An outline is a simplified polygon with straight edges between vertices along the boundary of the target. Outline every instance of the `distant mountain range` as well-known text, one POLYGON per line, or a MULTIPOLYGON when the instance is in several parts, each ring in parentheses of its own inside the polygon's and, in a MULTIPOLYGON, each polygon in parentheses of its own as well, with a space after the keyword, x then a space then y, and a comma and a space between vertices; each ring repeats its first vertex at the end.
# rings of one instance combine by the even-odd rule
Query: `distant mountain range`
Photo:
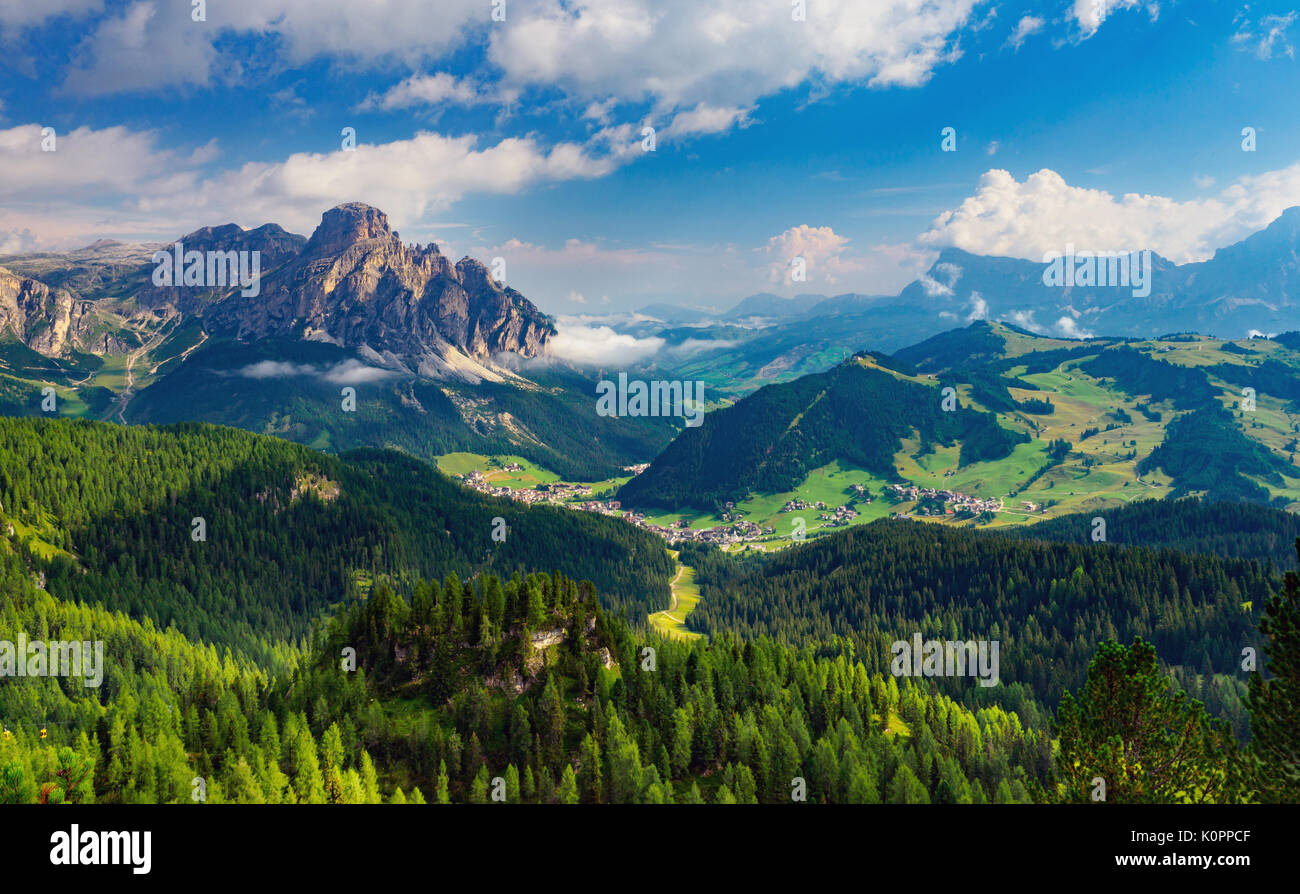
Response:
MULTIPOLYGON (((1045 263, 1014 258, 981 256, 953 248, 944 249, 925 274, 894 296, 871 296, 851 293, 835 296, 801 295, 789 300, 766 292, 748 297, 724 314, 694 318, 698 338, 707 338, 715 325, 750 323, 748 335, 726 349, 676 362, 673 368, 729 392, 743 393, 771 381, 782 381, 820 371, 864 348, 893 352, 927 337, 981 319, 1005 322, 1038 334, 1065 337, 1110 336, 1149 338, 1166 333, 1192 331, 1227 339, 1295 330, 1300 323, 1300 206, 1287 210, 1263 230, 1218 251, 1208 261, 1178 265, 1154 253, 1150 254, 1150 294, 1138 297, 1133 287, 1051 286, 1044 284, 1045 263)), ((636 334, 654 334, 643 326, 636 334)))
MULTIPOLYGON (((309 238, 270 223, 248 231, 233 224, 198 229, 169 244, 99 242, 76 251, 0 257, 0 412, 41 414, 43 388, 55 388, 61 415, 155 424, 197 419, 245 427, 322 447, 397 446, 424 457, 455 451, 521 454, 567 477, 600 480, 653 457, 681 430, 680 419, 596 416, 592 407, 596 374, 551 361, 555 324, 522 294, 497 282, 483 264, 467 257, 454 264, 433 245, 405 245, 379 209, 353 202, 328 210, 309 238), (202 277, 184 285, 178 262, 175 281, 158 280, 155 252, 176 252, 189 258, 257 251, 256 285, 202 277), (339 411, 344 386, 363 392, 358 413, 339 411)), ((647 363, 647 374, 707 382, 710 405, 725 405, 763 385, 827 372, 867 349, 898 354, 890 373, 968 371, 1007 360, 1007 338, 1033 353, 1081 345, 1117 348, 1116 340, 1192 330, 1236 337, 1300 327, 1300 208, 1291 208, 1263 230, 1197 264, 1176 265, 1152 254, 1150 294, 1136 296, 1133 288, 1045 285, 1043 263, 945 250, 924 276, 894 296, 753 294, 720 316, 662 304, 646 307, 631 331, 692 350, 666 351, 647 363), (984 346, 957 364, 926 365, 951 347, 944 339, 917 344, 979 318, 1001 321, 997 327, 946 337, 962 347, 984 346), (1101 343, 1076 338, 1104 332, 1101 343)), ((726 465, 731 484, 698 484, 695 497, 720 496, 793 475, 824 454, 813 419, 830 426, 846 424, 823 413, 843 395, 831 388, 831 398, 805 419, 777 412, 808 441, 786 459, 765 458, 763 472, 726 465)), ((1206 412, 1215 387, 1242 387, 1225 346, 1213 348, 1228 372, 1181 394, 1206 412)), ((1291 401, 1295 398, 1276 367, 1260 366, 1261 391, 1291 401)), ((1143 360, 1109 349, 1105 361, 1140 376, 1150 372, 1143 360)), ((660 472, 654 467, 628 494, 673 503, 652 481, 660 472)), ((1241 467, 1268 476, 1282 473, 1262 454, 1241 467)), ((1192 430, 1228 435, 1208 415, 1192 430)), ((678 443, 702 444, 717 433, 706 429, 678 443)), ((1013 410, 976 399, 980 409, 1005 415, 1013 410)), ((942 445, 952 438, 937 429, 920 435, 942 445)), ((1236 489, 1287 490, 1274 480, 1236 489)), ((743 437, 741 429, 716 436, 723 445, 743 437)), ((719 468, 704 450, 700 469, 719 468)), ((1266 358, 1288 370, 1290 359, 1266 358)), ((662 463, 685 449, 675 444, 662 463)))

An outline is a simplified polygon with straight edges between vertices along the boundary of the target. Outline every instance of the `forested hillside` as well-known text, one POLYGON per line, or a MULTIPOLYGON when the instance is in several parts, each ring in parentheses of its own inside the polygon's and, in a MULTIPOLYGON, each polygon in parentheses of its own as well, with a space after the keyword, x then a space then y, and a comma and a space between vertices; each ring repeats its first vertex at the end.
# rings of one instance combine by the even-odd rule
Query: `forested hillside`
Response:
POLYGON ((611 608, 637 619, 666 605, 672 564, 658 539, 615 519, 558 508, 532 507, 467 491, 429 465, 396 452, 368 450, 337 458, 280 440, 215 426, 125 427, 83 422, 0 419, 0 516, 13 530, 12 541, 31 551, 51 593, 174 626, 189 637, 262 653, 266 641, 297 640, 329 606, 356 598, 377 574, 404 581, 489 568, 505 574, 551 564, 601 585, 611 608), (505 519, 504 542, 493 539, 494 517, 505 519))
POLYGON ((1027 801, 1042 791, 1052 772, 1050 740, 997 707, 973 711, 897 680, 872 675, 839 648, 795 650, 764 641, 745 644, 729 638, 710 646, 635 640, 623 623, 601 610, 595 590, 559 575, 416 582, 409 603, 380 582, 368 600, 335 618, 302 668, 275 678, 171 634, 92 608, 73 608, 34 588, 10 551, 0 550, 7 598, 0 616, 6 629, 35 629, 42 618, 51 637, 107 639, 107 675, 100 691, 46 678, 0 689, 0 711, 7 727, 0 742, 0 802, 191 802, 291 803, 434 802, 691 803, 815 802, 896 803, 1027 801), (356 670, 343 669, 344 647, 356 649, 356 670))
POLYGON ((1244 559, 1268 562, 1281 569, 1295 569, 1297 565, 1295 542, 1300 536, 1300 515, 1248 502, 1215 501, 1188 498, 1173 500, 1144 500, 1122 507, 1068 515, 1018 528, 1006 527, 991 533, 997 536, 1087 544, 1092 543, 1095 517, 1106 521, 1106 540, 1109 544, 1169 548, 1190 553, 1204 553, 1230 559, 1244 559))
MULTIPOLYGON (((870 672, 889 672, 892 643, 919 632, 927 639, 1001 641, 1001 680, 995 698, 1036 720, 1037 705, 1052 708, 1063 691, 1080 685, 1098 642, 1113 639, 1128 643, 1138 636, 1152 643, 1167 664, 1231 674, 1245 646, 1260 647, 1254 617, 1281 583, 1255 562, 1101 543, 1048 543, 1014 539, 908 521, 881 521, 777 553, 765 559, 738 563, 713 550, 705 561, 694 555, 702 598, 687 620, 688 628, 713 635, 726 630, 745 637, 768 636, 799 646, 844 637, 870 672)), ((1246 680, 1226 679, 1206 700, 1244 733, 1245 714, 1239 703, 1246 680)), ((939 679, 940 690, 969 700, 990 699, 995 693, 964 679, 939 679)))
POLYGON ((856 357, 827 372, 763 388, 733 406, 707 413, 701 427, 685 429, 651 464, 649 468, 620 489, 620 499, 633 505, 706 507, 723 500, 741 500, 749 493, 787 491, 802 481, 811 470, 838 458, 888 478, 896 477, 893 459, 903 439, 917 435, 924 446, 960 444, 962 464, 1003 458, 1028 437, 1002 429, 992 415, 962 406, 946 413, 939 388, 877 368, 874 357, 856 357))

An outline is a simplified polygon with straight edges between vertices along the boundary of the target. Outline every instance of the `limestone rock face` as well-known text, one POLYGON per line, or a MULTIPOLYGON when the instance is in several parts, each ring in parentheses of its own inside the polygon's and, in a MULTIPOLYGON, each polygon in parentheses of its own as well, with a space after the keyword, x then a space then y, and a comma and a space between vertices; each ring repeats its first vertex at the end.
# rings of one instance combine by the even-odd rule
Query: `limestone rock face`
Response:
POLYGON ((74 347, 81 347, 81 339, 84 334, 83 318, 88 308, 71 293, 63 289, 53 289, 34 279, 19 276, 0 266, 0 334, 12 334, 33 350, 46 356, 55 357, 74 347))
POLYGON ((260 295, 249 297, 231 293, 207 314, 212 323, 245 338, 296 335, 369 351, 413 368, 438 367, 451 347, 479 361, 507 351, 530 358, 542 354, 554 329, 548 318, 522 295, 495 282, 482 264, 468 258, 454 265, 434 246, 404 245, 382 211, 362 203, 348 203, 329 210, 299 255, 264 277, 260 295))
MULTIPOLYGON (((306 241, 305 237, 287 232, 277 224, 267 224, 247 231, 233 223, 212 227, 204 227, 178 239, 185 253, 196 251, 206 254, 210 252, 259 252, 258 267, 263 277, 292 260, 300 253, 306 241)), ((185 313, 203 313, 208 306, 222 299, 239 286, 209 287, 155 286, 152 277, 154 266, 151 258, 144 280, 143 288, 135 294, 140 308, 152 310, 170 307, 185 313)), ((159 250, 172 252, 175 246, 171 243, 160 246, 159 250)))

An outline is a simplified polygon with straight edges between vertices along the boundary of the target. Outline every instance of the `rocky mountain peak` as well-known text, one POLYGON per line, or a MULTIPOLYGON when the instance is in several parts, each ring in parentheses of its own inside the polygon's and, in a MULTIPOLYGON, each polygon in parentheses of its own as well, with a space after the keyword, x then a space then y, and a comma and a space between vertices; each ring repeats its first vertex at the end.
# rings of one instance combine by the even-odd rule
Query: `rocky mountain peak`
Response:
POLYGON ((335 255, 358 243, 374 240, 390 240, 394 238, 387 216, 383 211, 363 203, 353 202, 339 205, 325 212, 321 221, 304 248, 304 254, 316 257, 335 255))
POLYGON ((455 268, 463 287, 470 292, 501 292, 502 288, 492 277, 488 268, 479 261, 468 256, 458 261, 455 268))

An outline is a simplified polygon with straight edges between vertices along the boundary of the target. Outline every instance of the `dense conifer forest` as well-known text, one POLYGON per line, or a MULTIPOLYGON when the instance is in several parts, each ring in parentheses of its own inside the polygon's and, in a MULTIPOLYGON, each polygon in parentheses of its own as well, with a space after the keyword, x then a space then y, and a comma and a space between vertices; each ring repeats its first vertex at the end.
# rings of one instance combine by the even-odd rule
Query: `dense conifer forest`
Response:
POLYGON ((1045 543, 907 521, 880 521, 759 560, 739 561, 713 549, 682 555, 696 567, 703 597, 686 626, 703 633, 734 632, 746 637, 767 636, 797 646, 844 637, 870 672, 890 672, 891 644, 919 632, 927 639, 1000 641, 1001 685, 993 689, 972 686, 969 679, 937 679, 940 690, 976 705, 993 697, 1038 722, 1063 692, 1080 684, 1099 641, 1147 639, 1168 664, 1210 669, 1214 706, 1244 734, 1247 720, 1240 703, 1247 676, 1233 674, 1243 648, 1260 646, 1254 618, 1281 581, 1265 567, 1250 561, 1101 543, 1045 543))
POLYGON ((489 568, 503 574, 553 564, 602 587, 612 608, 638 620, 667 604, 671 563, 657 538, 611 518, 553 508, 524 509, 519 503, 468 492, 427 464, 392 451, 360 450, 339 459, 281 440, 208 425, 120 427, 94 423, 0 418, 0 511, 57 597, 99 605, 177 628, 187 636, 260 654, 266 641, 300 639, 331 605, 357 598, 377 574, 403 580, 489 568), (494 517, 506 520, 505 540, 493 540, 494 517), (204 540, 198 540, 194 520, 202 519, 204 540))
POLYGON ((283 441, 211 426, 121 428, 87 423, 0 419, 0 638, 103 643, 100 686, 69 675, 13 677, 12 654, 0 649, 0 803, 451 803, 492 801, 558 803, 995 803, 1087 800, 1097 774, 1111 780, 1111 800, 1127 802, 1295 800, 1294 722, 1300 647, 1300 578, 1271 570, 1286 524, 1264 510, 1175 504, 1112 516, 1120 529, 1135 521, 1167 521, 1159 538, 1197 551, 1029 539, 890 521, 810 542, 765 559, 688 546, 679 557, 694 568, 704 596, 688 624, 711 635, 693 640, 661 638, 643 623, 672 564, 662 546, 617 520, 502 503, 465 491, 419 461, 385 450, 330 457, 283 441), (890 642, 918 632, 930 638, 1001 640, 1000 686, 899 675, 890 662, 890 642), (1213 520, 1241 517, 1242 546, 1265 561, 1220 557, 1232 544, 1212 535, 1213 520), (494 513, 512 511, 509 537, 484 556, 494 513), (1262 674, 1236 672, 1243 646, 1259 651, 1262 674), (547 555, 569 558, 578 571, 535 572, 547 555), (1121 703, 1157 724, 1127 725, 1121 703), (194 539, 192 521, 201 510, 207 539, 194 539))

